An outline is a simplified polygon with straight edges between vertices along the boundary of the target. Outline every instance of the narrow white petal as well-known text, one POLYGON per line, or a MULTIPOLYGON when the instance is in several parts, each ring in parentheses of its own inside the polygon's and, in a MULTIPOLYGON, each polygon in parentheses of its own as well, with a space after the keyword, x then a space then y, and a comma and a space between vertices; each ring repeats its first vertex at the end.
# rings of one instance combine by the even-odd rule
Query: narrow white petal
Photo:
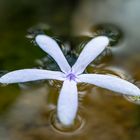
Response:
POLYGON ((82 82, 83 82, 96 85, 97 86, 107 89, 117 92, 128 95, 136 96, 140 96, 140 89, 138 87, 131 83, 127 81, 122 79, 115 76, 106 75, 98 74, 83 74, 79 76, 78 77, 81 83, 82 82))
POLYGON ((57 114, 60 121, 63 125, 71 125, 73 122, 76 116, 77 111, 78 107, 78 96, 76 82, 67 80, 65 80, 62 87, 59 97, 58 101, 58 105, 57 114))
POLYGON ((66 73, 67 72, 71 70, 71 68, 67 61, 58 45, 55 40, 54 41, 51 37, 44 35, 38 35, 36 36, 36 40, 37 44, 41 47, 40 48, 50 55, 57 63, 62 71, 66 73))
POLYGON ((86 46, 84 48, 75 64, 73 65, 72 70, 75 74, 80 74, 84 71, 88 64, 89 64, 103 51, 108 44, 109 43, 109 39, 107 37, 103 36, 98 36, 100 37, 97 37, 88 42, 86 46))
POLYGON ((62 72, 54 71, 43 70, 37 69, 24 69, 22 70, 18 70, 10 72, 1 77, 0 78, 0 83, 6 84, 13 83, 20 83, 24 82, 33 81, 47 79, 51 79, 62 80, 63 82, 64 78, 63 79, 64 75, 62 72))

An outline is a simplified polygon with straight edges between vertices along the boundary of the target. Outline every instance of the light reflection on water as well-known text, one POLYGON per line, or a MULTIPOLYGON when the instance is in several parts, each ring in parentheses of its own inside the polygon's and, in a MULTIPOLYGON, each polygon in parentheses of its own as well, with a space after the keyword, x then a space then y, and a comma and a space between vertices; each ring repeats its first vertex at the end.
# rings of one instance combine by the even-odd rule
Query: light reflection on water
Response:
MULTIPOLYGON (((64 128, 60 126, 55 117, 55 113, 58 95, 62 83, 55 81, 49 81, 49 85, 46 81, 24 84, 20 84, 18 92, 17 89, 6 87, 1 87, 0 91, 4 93, 4 89, 10 92, 20 93, 20 95, 11 97, 10 103, 13 98, 15 99, 11 105, 7 103, 8 109, 4 112, 1 113, 0 124, 0 140, 50 140, 64 139, 83 140, 91 140, 95 139, 100 140, 136 140, 140 139, 139 130, 140 132, 140 108, 134 100, 127 101, 124 97, 110 91, 86 84, 78 85, 79 91, 79 119, 73 127, 69 129, 64 128)), ((137 22, 139 17, 139 6, 140 2, 138 0, 122 2, 122 0, 116 1, 107 0, 105 4, 103 1, 96 1, 88 0, 79 3, 79 8, 76 9, 74 15, 73 14, 74 20, 72 21, 73 31, 71 39, 63 39, 70 42, 66 42, 68 48, 71 46, 70 50, 75 48, 75 52, 71 53, 73 59, 68 61, 73 63, 76 59, 83 46, 90 38, 96 34, 104 34, 108 35, 108 29, 114 31, 116 39, 107 49, 106 49, 102 55, 97 58, 95 62, 88 67, 85 72, 87 73, 91 72, 109 74, 113 74, 129 81, 135 84, 139 83, 140 79, 139 64, 140 63, 139 48, 140 40, 139 42, 140 33, 139 26, 137 22), (102 29, 97 26, 102 24, 102 29), (111 7, 113 11, 109 11, 111 7), (78 34, 78 37, 73 35, 78 34)), ((39 68, 57 69, 56 65, 53 61, 46 59, 49 57, 43 57, 41 60, 40 57, 36 57, 39 68)), ((55 36, 47 24, 40 24, 37 28, 42 28, 33 32, 34 27, 30 29, 30 34, 26 37, 31 38, 36 34, 43 31, 51 36, 55 36)), ((67 53, 67 49, 58 41, 68 59, 70 58, 67 53)), ((2 100, 8 97, 7 93, 5 98, 0 95, 2 100)), ((109 32, 110 38, 113 32, 109 32)), ((24 63, 24 69, 26 66, 24 63)))

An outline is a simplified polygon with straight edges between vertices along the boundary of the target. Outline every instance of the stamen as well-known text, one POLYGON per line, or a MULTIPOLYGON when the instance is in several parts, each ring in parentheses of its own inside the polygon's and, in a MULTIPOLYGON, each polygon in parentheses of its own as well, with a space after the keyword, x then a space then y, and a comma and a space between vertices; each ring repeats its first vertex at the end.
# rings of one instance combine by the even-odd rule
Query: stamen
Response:
POLYGON ((75 81, 76 77, 73 73, 71 73, 67 75, 66 78, 68 78, 70 81, 73 80, 75 81))

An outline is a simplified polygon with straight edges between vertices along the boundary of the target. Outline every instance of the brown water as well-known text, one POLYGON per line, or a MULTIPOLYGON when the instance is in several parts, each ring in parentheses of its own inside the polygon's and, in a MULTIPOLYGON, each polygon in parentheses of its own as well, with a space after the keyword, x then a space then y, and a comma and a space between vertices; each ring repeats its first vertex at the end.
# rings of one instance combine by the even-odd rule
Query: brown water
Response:
MULTIPOLYGON (((23 1, 19 2, 15 0, 11 2, 2 0, 0 5, 1 9, 0 16, 1 21, 0 26, 1 31, 0 38, 0 69, 2 74, 8 71, 24 68, 40 67, 53 70, 58 68, 54 62, 47 57, 45 53, 36 46, 31 38, 36 34, 43 31, 47 34, 58 38, 59 45, 66 44, 67 47, 61 46, 64 53, 71 64, 73 64, 84 45, 90 38, 99 35, 107 35, 110 39, 111 43, 105 51, 86 69, 85 73, 97 73, 112 74, 120 77, 140 86, 140 69, 139 65, 140 61, 140 30, 139 26, 140 18, 139 14, 140 4, 139 0, 120 0, 116 1, 108 0, 66 1, 68 2, 62 1, 56 2, 55 0, 49 1, 23 1), (71 46, 69 53, 65 50, 71 46)), ((24 84, 5 85, 0 87, 0 140, 72 140, 136 140, 140 140, 140 108, 138 98, 132 100, 132 99, 110 91, 86 84, 78 85, 79 93, 79 109, 75 124, 75 125, 70 128, 65 128, 57 121, 55 111, 60 88, 62 84, 57 81, 40 81, 24 84)))

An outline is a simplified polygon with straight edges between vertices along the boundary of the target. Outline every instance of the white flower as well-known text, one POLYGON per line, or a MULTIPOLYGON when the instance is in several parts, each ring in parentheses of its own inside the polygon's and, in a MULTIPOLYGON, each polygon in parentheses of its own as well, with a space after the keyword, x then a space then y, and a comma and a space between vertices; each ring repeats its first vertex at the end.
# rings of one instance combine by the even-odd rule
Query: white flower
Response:
POLYGON ((108 38, 104 36, 100 36, 93 39, 86 44, 78 59, 75 64, 71 67, 70 66, 67 61, 55 40, 54 40, 48 36, 44 35, 38 35, 37 34, 36 39, 37 44, 55 60, 59 66, 62 72, 37 69, 26 69, 10 72, 6 74, 0 78, 0 83, 8 83, 6 84, 13 83, 18 83, 32 81, 46 79, 54 79, 62 81, 64 81, 63 84, 62 89, 61 89, 58 101, 57 112, 58 117, 61 123, 65 125, 71 125, 73 122, 75 117, 76 117, 78 106, 78 100, 77 83, 79 83, 83 82, 95 85, 104 88, 117 92, 124 94, 136 96, 140 96, 140 89, 131 83, 120 78, 113 76, 101 74, 82 74, 85 69, 87 66, 89 64, 103 51, 108 44, 109 42, 108 38))

